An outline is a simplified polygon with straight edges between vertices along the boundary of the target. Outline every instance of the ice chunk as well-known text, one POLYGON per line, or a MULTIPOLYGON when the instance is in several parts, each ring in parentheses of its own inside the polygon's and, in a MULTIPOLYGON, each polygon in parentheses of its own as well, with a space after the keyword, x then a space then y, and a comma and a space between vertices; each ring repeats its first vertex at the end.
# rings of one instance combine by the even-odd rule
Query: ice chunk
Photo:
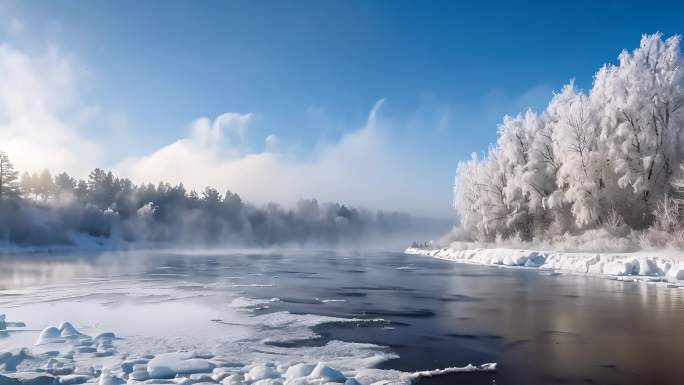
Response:
POLYGON ((626 261, 620 260, 618 261, 608 262, 604 264, 603 269, 603 273, 605 274, 619 276, 632 275, 635 269, 635 264, 631 261, 626 261))
POLYGON ((84 383, 88 381, 91 377, 86 375, 70 374, 72 375, 61 376, 59 379, 59 383, 62 385, 75 385, 84 383))
POLYGON ((148 359, 140 358, 136 359, 132 359, 126 360, 121 363, 121 369, 122 369, 124 373, 129 373, 133 371, 135 366, 140 364, 144 364, 146 365, 149 361, 148 359))
POLYGON ((28 349, 24 348, 20 348, 0 353, 0 365, 2 365, 6 371, 16 371, 18 365, 27 358, 29 357, 29 353, 28 349))
POLYGON ((276 379, 261 379, 263 380, 256 381, 251 384, 252 385, 283 385, 283 384, 280 380, 276 379))
POLYGON ((320 362, 319 362, 309 375, 309 378, 317 378, 323 379, 330 382, 343 383, 346 381, 346 377, 339 371, 335 369, 329 367, 320 362))
POLYGON ((310 375, 314 368, 314 365, 305 364, 301 363, 289 367, 285 373, 284 377, 289 379, 292 378, 306 377, 306 376, 310 375))
POLYGON ((115 350, 111 349, 102 349, 98 348, 96 352, 94 354, 95 357, 106 357, 111 356, 115 354, 115 350))
POLYGON ((186 374, 206 372, 210 372, 214 369, 215 365, 206 359, 196 358, 193 353, 185 352, 177 352, 171 353, 159 354, 149 361, 147 368, 150 378, 172 378, 178 374, 186 374))
POLYGON ((196 374, 191 374, 189 378, 194 381, 197 382, 208 382, 212 383, 215 382, 215 381, 210 374, 206 373, 194 373, 196 374))
POLYGON ((642 276, 656 276, 662 273, 658 268, 657 264, 652 259, 646 258, 639 258, 637 262, 639 266, 635 267, 635 272, 642 276))
POLYGON ((101 375, 99 379, 99 385, 121 385, 125 383, 123 379, 113 375, 108 371, 104 371, 101 375))
POLYGON ((40 345, 49 343, 64 342, 64 340, 59 333, 61 333, 59 329, 53 326, 49 326, 42 330, 36 342, 36 345, 40 345))
POLYGON ((98 334, 94 339, 94 341, 98 342, 99 341, 105 339, 112 341, 115 337, 116 338, 114 333, 110 332, 105 332, 98 334))
POLYGON ((84 336, 84 335, 77 331, 76 329, 71 323, 67 322, 62 322, 59 327, 60 332, 60 336, 64 338, 76 338, 84 336))
POLYGON ((684 264, 678 264, 670 267, 666 275, 666 279, 670 281, 683 280, 684 280, 684 264))
POLYGON ((89 367, 78 367, 73 371, 73 375, 74 374, 86 375, 92 377, 96 376, 96 372, 95 369, 91 366, 87 366, 89 367))
POLYGON ((222 382, 223 385, 243 385, 244 381, 244 377, 240 374, 234 374, 225 378, 222 382))
POLYGON ((212 372, 211 377, 215 382, 222 382, 224 378, 228 377, 233 373, 224 367, 216 367, 218 368, 214 368, 212 372))
POLYGON ((278 373, 273 365, 264 364, 262 365, 257 365, 252 368, 248 373, 245 378, 250 381, 256 381, 264 379, 268 379, 279 378, 280 374, 278 373))
POLYGON ((59 360, 52 358, 43 366, 43 370, 51 374, 56 375, 63 375, 72 374, 74 371, 74 366, 70 364, 66 364, 59 360))
POLYGON ((55 377, 43 373, 27 372, 13 374, 11 377, 0 374, 0 384, 7 385, 54 385, 57 381, 55 377))
POLYGON ((344 384, 347 385, 361 385, 356 379, 352 378, 348 378, 344 384))
POLYGON ((135 370, 129 374, 128 378, 131 379, 138 381, 144 381, 149 379, 150 378, 150 374, 148 374, 148 371, 144 369, 137 369, 139 370, 135 370))
POLYGON ((546 256, 538 252, 533 252, 528 255, 528 256, 527 260, 524 265, 526 267, 538 267, 542 266, 545 262, 546 260, 546 256))

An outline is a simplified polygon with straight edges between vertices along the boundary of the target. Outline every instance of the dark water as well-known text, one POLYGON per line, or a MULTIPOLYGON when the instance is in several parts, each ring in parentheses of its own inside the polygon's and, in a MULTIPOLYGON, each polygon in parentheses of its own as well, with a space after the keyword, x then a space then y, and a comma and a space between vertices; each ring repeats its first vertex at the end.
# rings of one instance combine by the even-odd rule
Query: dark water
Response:
MULTIPOLYGON (((578 276, 549 276, 533 271, 465 265, 396 253, 325 252, 285 253, 221 253, 186 255, 138 252, 135 258, 136 266, 157 279, 175 280, 174 274, 193 276, 194 280, 211 282, 226 274, 251 277, 250 282, 272 286, 240 288, 250 297, 282 299, 273 305, 277 310, 342 317, 381 318, 391 321, 390 327, 363 327, 327 326, 319 328, 320 340, 306 340, 301 344, 322 344, 331 339, 358 342, 369 342, 391 347, 401 357, 386 362, 380 367, 413 371, 498 361, 499 367, 495 373, 456 374, 420 381, 428 384, 684 384, 684 290, 578 276), (321 304, 321 299, 345 301, 321 304), (158 274, 160 265, 164 267, 164 274, 158 274)), ((91 276, 125 270, 132 265, 129 255, 122 264, 115 255, 95 260, 84 258, 61 259, 54 257, 33 263, 20 258, 0 260, 0 286, 5 289, 25 285, 52 283, 80 275, 91 276)))

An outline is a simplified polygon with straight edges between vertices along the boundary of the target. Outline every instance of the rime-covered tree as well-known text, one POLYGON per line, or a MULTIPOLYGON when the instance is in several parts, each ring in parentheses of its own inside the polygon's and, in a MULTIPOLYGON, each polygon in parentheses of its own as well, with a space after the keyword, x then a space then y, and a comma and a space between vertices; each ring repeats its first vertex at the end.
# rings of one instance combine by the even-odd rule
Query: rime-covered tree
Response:
POLYGON ((660 34, 642 36, 640 47, 631 52, 622 51, 617 65, 606 65, 596 73, 592 88, 586 94, 571 82, 552 98, 547 108, 540 115, 529 111, 524 115, 505 117, 499 128, 498 141, 482 159, 474 158, 459 165, 456 178, 454 203, 465 228, 478 237, 488 238, 518 235, 524 238, 575 232, 622 222, 635 230, 653 225, 654 212, 665 213, 664 199, 673 192, 672 181, 682 173, 679 167, 684 159, 684 63, 681 53, 679 36, 664 39, 660 34))
POLYGON ((55 176, 55 185, 57 193, 68 193, 73 194, 77 187, 77 183, 76 179, 68 175, 65 171, 55 176))
POLYGON ((51 173, 47 170, 43 170, 38 176, 36 186, 36 193, 41 199, 46 200, 55 193, 56 187, 53 179, 51 173))
POLYGON ((35 189, 35 185, 33 176, 27 172, 22 172, 19 184, 21 193, 23 197, 28 198, 36 198, 35 189))
POLYGON ((18 174, 6 153, 0 150, 0 199, 18 196, 19 194, 19 188, 17 182, 18 174))

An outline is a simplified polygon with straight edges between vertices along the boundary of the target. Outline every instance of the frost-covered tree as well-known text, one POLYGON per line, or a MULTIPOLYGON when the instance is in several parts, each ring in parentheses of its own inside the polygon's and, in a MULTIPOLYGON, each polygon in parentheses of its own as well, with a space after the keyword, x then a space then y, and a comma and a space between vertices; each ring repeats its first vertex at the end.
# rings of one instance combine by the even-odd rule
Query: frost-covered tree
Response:
POLYGON ((65 172, 63 172, 55 176, 55 183, 56 189, 58 193, 67 193, 72 194, 75 192, 77 185, 77 180, 70 176, 65 172))
POLYGON ((606 148, 613 163, 610 167, 617 178, 618 187, 628 194, 620 197, 624 203, 628 203, 631 212, 640 216, 632 219, 631 224, 647 223, 655 201, 668 192, 672 175, 682 160, 682 139, 684 123, 683 105, 684 87, 679 35, 663 41, 660 34, 642 37, 640 48, 631 53, 623 51, 620 57, 618 66, 605 66, 597 73, 591 95, 594 104, 600 106, 602 111, 601 136, 606 141, 606 148))
POLYGON ((23 197, 28 198, 35 198, 36 196, 35 191, 35 187, 34 176, 33 176, 27 172, 22 172, 19 184, 21 193, 23 197))
POLYGON ((56 190, 55 184, 51 174, 48 170, 43 170, 38 176, 36 188, 37 188, 36 192, 43 200, 47 200, 50 196, 54 194, 56 190))
POLYGON ((513 117, 506 116, 499 126, 497 142, 481 160, 476 157, 459 165, 456 176, 454 205, 460 215, 463 226, 474 235, 485 238, 519 236, 525 239, 601 227, 628 226, 635 229, 651 226, 662 207, 664 198, 673 192, 672 181, 680 174, 679 167, 684 158, 684 71, 679 36, 663 39, 661 34, 643 36, 639 48, 631 52, 622 51, 617 65, 605 65, 595 75, 593 85, 589 92, 578 90, 572 81, 553 97, 541 115, 530 112, 513 117))
POLYGON ((17 182, 18 174, 6 153, 0 150, 0 199, 16 196, 19 194, 19 190, 17 182))

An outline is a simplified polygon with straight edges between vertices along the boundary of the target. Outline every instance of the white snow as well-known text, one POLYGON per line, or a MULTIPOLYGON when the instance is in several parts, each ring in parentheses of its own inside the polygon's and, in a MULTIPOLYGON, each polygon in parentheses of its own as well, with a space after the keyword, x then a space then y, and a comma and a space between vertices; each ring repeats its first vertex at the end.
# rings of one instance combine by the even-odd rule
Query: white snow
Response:
MULTIPOLYGON (((258 311, 267 303, 278 301, 237 298, 228 307, 239 311, 240 316, 235 321, 243 322, 248 319, 257 329, 250 338, 229 340, 211 339, 204 345, 216 351, 189 350, 179 337, 166 340, 152 339, 139 336, 116 337, 113 332, 84 333, 78 329, 91 331, 85 326, 77 328, 69 322, 60 322, 59 327, 47 326, 40 332, 32 349, 21 346, 0 352, 0 382, 12 385, 77 385, 81 384, 122 385, 164 384, 169 385, 308 385, 339 384, 356 385, 387 384, 406 385, 432 371, 413 373, 373 368, 379 363, 398 356, 377 345, 331 341, 320 347, 286 348, 272 347, 264 342, 318 338, 311 328, 327 323, 387 323, 381 319, 349 319, 309 315, 292 314, 284 311, 262 314, 258 311), (106 355, 99 354, 104 350, 109 351, 106 355)), ((451 372, 481 370, 491 363, 481 367, 447 368, 451 372)), ((31 334, 29 329, 20 335, 31 334)))
POLYGON ((405 250, 405 254, 422 255, 464 263, 488 265, 540 269, 562 272, 614 277, 629 277, 654 281, 669 282, 678 286, 684 286, 684 260, 668 251, 658 252, 618 253, 577 253, 498 248, 460 249, 445 248, 437 249, 426 249, 411 247, 405 250))

